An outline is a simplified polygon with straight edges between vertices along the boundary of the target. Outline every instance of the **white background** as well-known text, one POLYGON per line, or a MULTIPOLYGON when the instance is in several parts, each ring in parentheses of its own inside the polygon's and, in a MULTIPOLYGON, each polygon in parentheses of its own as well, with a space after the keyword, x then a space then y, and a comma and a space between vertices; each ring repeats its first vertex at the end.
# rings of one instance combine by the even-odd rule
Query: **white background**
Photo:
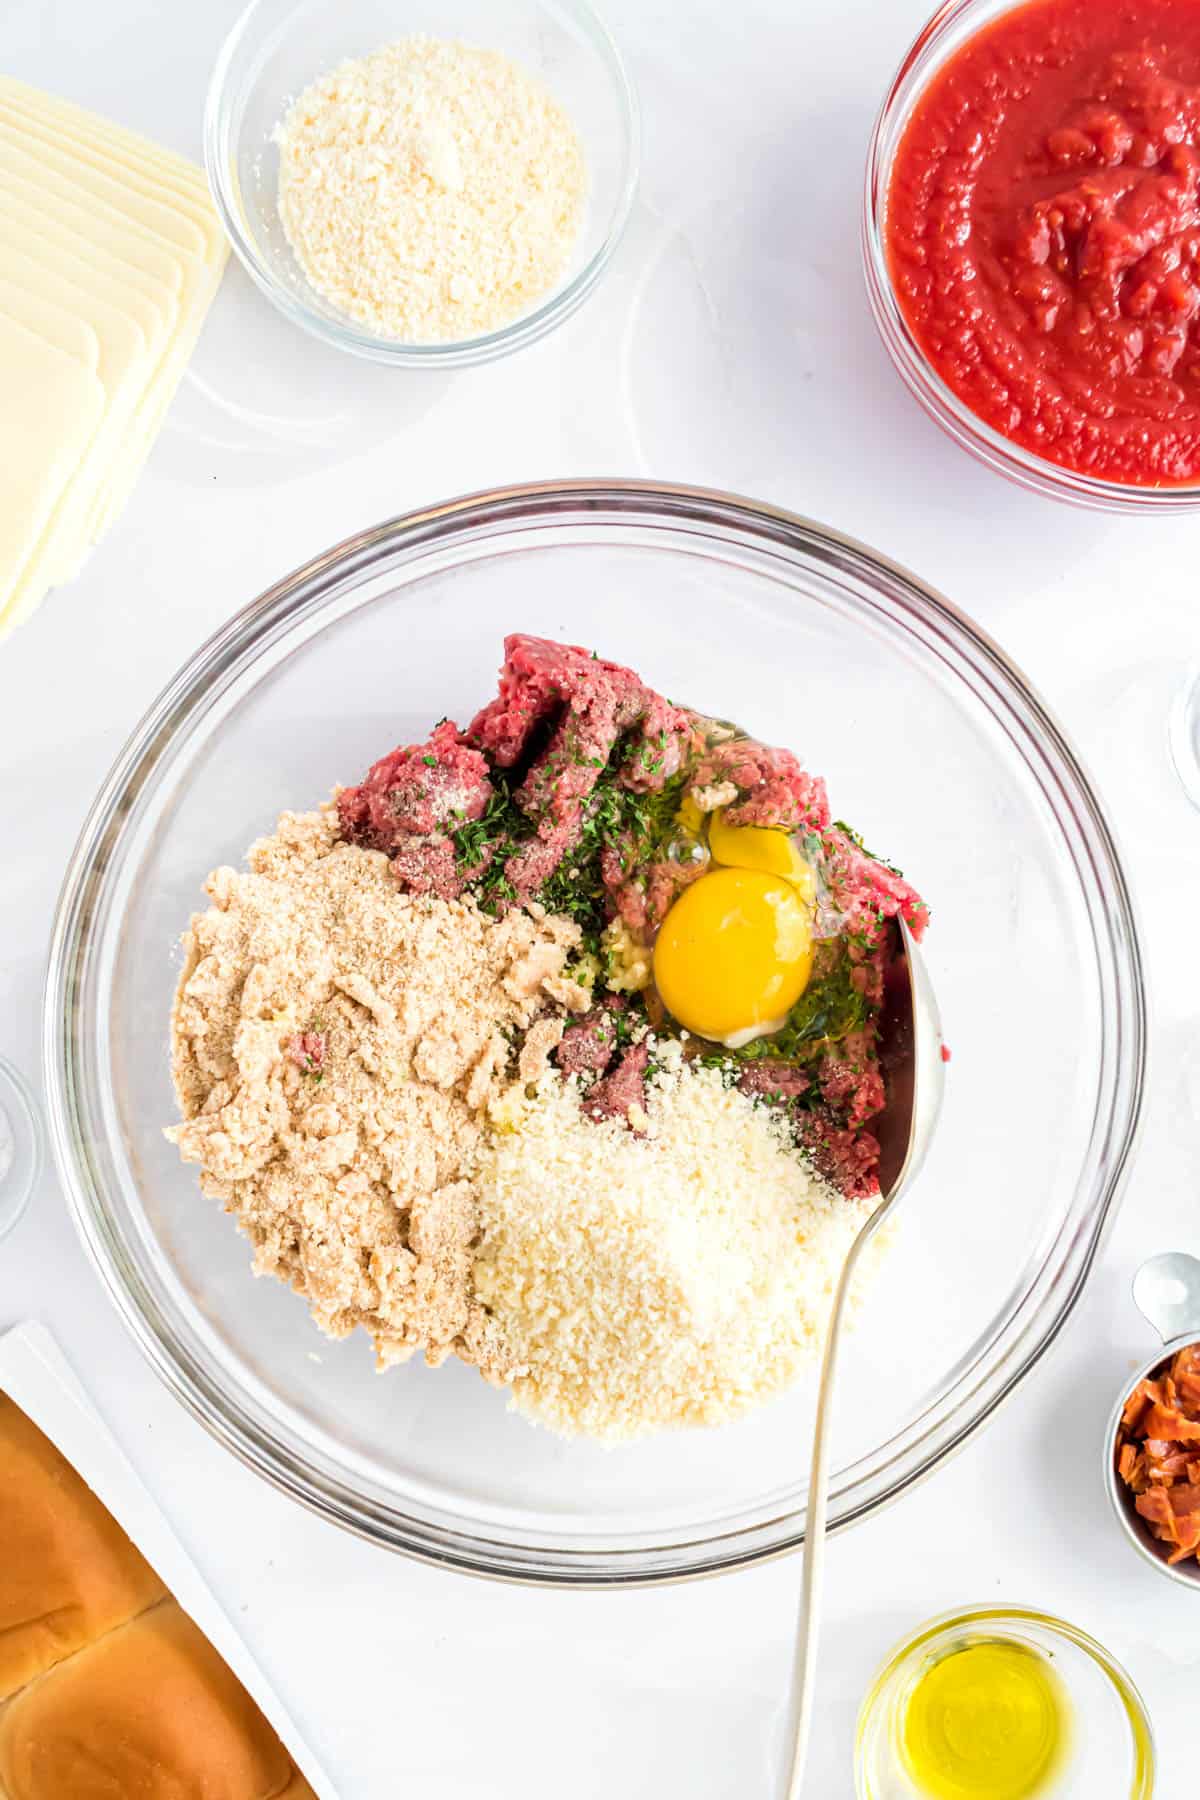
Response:
MULTIPOLYGON (((1200 1712, 1200 1594, 1177 1590, 1135 1559, 1107 1514, 1097 1452, 1116 1367, 1144 1360, 1153 1346, 1127 1295, 1134 1267, 1156 1249, 1200 1247, 1197 896, 1200 824, 1177 786, 1166 751, 1166 712, 1197 646, 1199 521, 1112 521, 1034 500, 977 467, 925 420, 892 373, 865 309, 857 244, 861 164, 876 102, 926 10, 926 0, 606 0, 641 91, 647 135, 640 202, 619 261, 580 315, 554 338, 502 364, 444 379, 379 370, 334 357, 277 318, 232 265, 190 377, 128 511, 81 576, 0 650, 0 1048, 35 1080, 45 944, 63 864, 96 786, 127 732, 175 667, 233 608, 337 538, 412 505, 523 477, 638 473, 736 488, 817 516, 902 560, 981 620, 1051 699, 1107 797, 1143 912, 1155 1018, 1147 1130, 1119 1221, 1065 1337, 996 1423, 922 1489, 831 1547, 814 1797, 848 1800, 854 1712, 874 1667, 893 1640, 927 1615, 971 1600, 1031 1600, 1092 1630, 1123 1659, 1148 1698, 1159 1738, 1163 1800, 1193 1791, 1200 1712)), ((766 1795, 799 1571, 793 1562, 660 1593, 563 1595, 503 1588, 390 1559, 320 1524, 246 1473, 162 1392, 123 1334, 75 1240, 56 1179, 47 1173, 28 1218, 0 1252, 0 1327, 32 1313, 48 1323, 349 1799, 538 1800, 766 1795)), ((0 65, 199 157, 203 90, 237 0, 2 0, 0 65)), ((1071 1020, 1058 1019, 1063 1055, 1072 1055, 1071 1020)))

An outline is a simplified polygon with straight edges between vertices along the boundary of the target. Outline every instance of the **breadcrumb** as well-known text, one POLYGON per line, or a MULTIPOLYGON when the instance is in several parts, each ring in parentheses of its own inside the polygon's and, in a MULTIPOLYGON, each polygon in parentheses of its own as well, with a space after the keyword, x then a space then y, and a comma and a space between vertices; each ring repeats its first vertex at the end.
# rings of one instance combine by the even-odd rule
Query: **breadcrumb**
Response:
POLYGON ((531 308, 564 277, 581 229, 588 181, 578 135, 565 111, 540 84, 500 53, 416 34, 339 66, 304 89, 274 133, 280 154, 278 205, 284 231, 308 280, 319 293, 371 332, 410 343, 459 341, 497 329, 531 308))
POLYGON ((483 1109, 500 1088, 510 1053, 504 1034, 529 1031, 530 1069, 555 1040, 556 1008, 539 982, 559 976, 579 937, 572 922, 515 910, 495 921, 470 904, 401 894, 385 855, 341 842, 334 810, 282 816, 275 832, 251 848, 247 873, 217 869, 206 884, 212 906, 191 920, 172 1020, 173 1074, 183 1122, 167 1131, 185 1160, 200 1165, 203 1193, 221 1201, 253 1243, 255 1272, 280 1276, 306 1297, 318 1325, 336 1339, 363 1325, 374 1339, 381 1368, 422 1350, 435 1364, 451 1352, 492 1359, 484 1372, 501 1380, 520 1360, 501 1361, 497 1336, 472 1316, 471 1266, 479 1219, 474 1172, 484 1133, 483 1109))

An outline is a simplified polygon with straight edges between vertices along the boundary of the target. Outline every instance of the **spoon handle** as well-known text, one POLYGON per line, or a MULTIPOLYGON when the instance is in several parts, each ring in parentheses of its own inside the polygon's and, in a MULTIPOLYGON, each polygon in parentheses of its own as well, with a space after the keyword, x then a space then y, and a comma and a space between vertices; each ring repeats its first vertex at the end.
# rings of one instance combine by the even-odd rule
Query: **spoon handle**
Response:
POLYGON ((802 1573, 785 1751, 789 1758, 786 1800, 799 1800, 810 1746, 821 1609, 828 1504, 830 1433, 836 1369, 845 1312, 860 1255, 877 1228, 887 1207, 885 1203, 866 1221, 850 1249, 838 1283, 825 1340, 814 1429, 802 1557, 802 1573))

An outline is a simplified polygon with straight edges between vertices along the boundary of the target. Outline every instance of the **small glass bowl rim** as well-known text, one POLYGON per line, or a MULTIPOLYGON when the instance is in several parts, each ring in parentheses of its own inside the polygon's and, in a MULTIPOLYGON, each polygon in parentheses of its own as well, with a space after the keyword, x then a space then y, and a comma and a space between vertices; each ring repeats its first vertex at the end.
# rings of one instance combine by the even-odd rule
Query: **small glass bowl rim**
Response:
POLYGON ((624 176, 603 242, 578 272, 529 312, 497 330, 470 338, 427 344, 408 344, 374 335, 352 322, 328 317, 277 281, 269 262, 260 256, 242 223, 242 210, 238 201, 231 86, 236 59, 268 0, 251 0, 226 37, 215 62, 206 99, 203 129, 203 154, 208 183, 223 228, 238 259, 258 288, 287 319, 326 344, 361 358, 392 367, 452 369, 488 363, 541 340, 572 315, 598 284, 628 226, 640 176, 642 114, 630 69, 611 31, 588 0, 554 0, 556 4, 575 14, 588 33, 612 83, 623 121, 624 176))
POLYGON ((863 576, 887 616, 917 615, 969 668, 956 677, 986 709, 1001 702, 1030 742, 1043 792, 1070 813, 1079 842, 1067 846, 1086 910, 1106 993, 1100 1040, 1107 1087, 1095 1112, 1070 1225, 1058 1257, 1039 1269, 1021 1304, 1027 1316, 972 1366, 972 1387, 949 1409, 933 1403, 877 1475, 860 1476, 830 1529, 845 1529, 912 1489, 972 1437, 1042 1359, 1073 1311, 1121 1197, 1145 1110, 1146 996, 1139 931, 1125 871, 1102 804, 1058 723, 1015 665, 965 613, 905 568, 843 533, 773 505, 715 490, 635 480, 578 479, 512 485, 415 510, 353 535, 280 580, 236 613, 187 659, 133 731, 96 796, 65 874, 52 933, 44 1009, 43 1054, 50 1139, 77 1230, 126 1327, 164 1385, 239 1460, 316 1513, 372 1542, 428 1562, 523 1584, 577 1587, 652 1586, 729 1571, 793 1552, 804 1542, 803 1507, 727 1519, 660 1544, 597 1548, 496 1537, 396 1510, 349 1491, 339 1471, 255 1419, 244 1397, 222 1387, 140 1289, 120 1238, 120 1194, 110 1198, 97 1174, 80 1108, 92 1083, 107 1078, 86 1054, 84 994, 94 926, 139 811, 185 753, 191 732, 237 674, 299 629, 307 629, 380 566, 450 549, 466 557, 495 535, 566 523, 595 536, 601 519, 620 531, 673 533, 710 540, 726 562, 754 551, 802 568, 818 554, 863 576))
POLYGON ((911 329, 895 291, 886 245, 886 210, 895 155, 912 112, 947 59, 978 31, 1004 14, 1020 10, 1027 0, 944 0, 909 45, 881 103, 870 137, 866 164, 861 225, 861 251, 868 298, 877 329, 892 362, 908 390, 949 437, 983 464, 1030 492, 1093 510, 1139 515, 1200 510, 1200 481, 1157 487, 1107 480, 1055 463, 1010 440, 979 417, 935 371, 911 329))
POLYGON ((1081 1628, 1037 1607, 1018 1603, 1002 1604, 982 1602, 952 1609, 925 1621, 890 1650, 872 1677, 857 1717, 855 1744, 855 1779, 857 1800, 874 1800, 865 1784, 864 1739, 895 1675, 916 1652, 942 1635, 974 1626, 1025 1622, 1034 1625, 1085 1653, 1110 1683, 1127 1716, 1136 1749, 1138 1728, 1144 1733, 1145 1766, 1135 1771, 1135 1783, 1128 1800, 1152 1800, 1155 1784, 1157 1753, 1153 1726, 1144 1698, 1126 1669, 1104 1645, 1081 1628))
POLYGON ((10 1099, 19 1110, 19 1118, 11 1121, 14 1132, 23 1127, 27 1140, 28 1164, 22 1186, 6 1201, 0 1192, 0 1244, 17 1227, 24 1215, 41 1176, 45 1158, 44 1136, 40 1110, 32 1089, 18 1068, 4 1056, 0 1056, 0 1103, 10 1099))

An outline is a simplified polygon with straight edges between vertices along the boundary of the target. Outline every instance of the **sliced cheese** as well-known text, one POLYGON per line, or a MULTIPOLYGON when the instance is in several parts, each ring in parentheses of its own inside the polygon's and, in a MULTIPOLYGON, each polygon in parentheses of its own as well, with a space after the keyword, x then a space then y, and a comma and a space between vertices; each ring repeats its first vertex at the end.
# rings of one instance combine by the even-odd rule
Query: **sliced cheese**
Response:
MULTIPOLYGON (((66 578, 123 505, 145 461, 183 373, 228 258, 229 248, 200 171, 184 160, 84 111, 0 75, 0 324, 4 331, 0 379, 0 470, 37 402, 36 382, 4 383, 25 334, 46 351, 77 367, 74 423, 68 426, 65 399, 32 436, 37 456, 24 486, 0 492, 0 628, 8 629, 33 609, 50 585, 66 578), (53 428, 69 446, 68 461, 50 459, 53 428), (90 437, 76 422, 86 415, 90 437), (24 507, 28 519, 9 518, 24 507)), ((56 365, 51 391, 67 395, 71 379, 56 365)))
POLYGON ((203 171, 186 157, 59 96, 46 93, 7 75, 0 74, 0 94, 6 102, 27 112, 61 124, 64 131, 105 140, 140 161, 153 165, 178 180, 182 188, 195 188, 208 199, 208 183, 203 171))
POLYGON ((8 280, 6 270, 0 267, 0 310, 58 349, 80 361, 93 372, 97 370, 100 352, 97 334, 88 324, 69 311, 53 303, 40 304, 37 298, 8 280))
POLYGON ((31 157, 11 145, 0 143, 0 171, 9 170, 7 180, 18 194, 34 204, 40 196, 43 210, 79 227, 90 240, 121 245, 121 254, 132 262, 175 273, 179 284, 179 313, 157 369, 133 417, 127 441, 106 478, 96 509, 93 537, 99 535, 115 518, 140 473, 197 337, 221 273, 194 252, 166 244, 143 219, 166 209, 132 198, 126 217, 98 196, 85 211, 66 177, 53 170, 41 170, 31 157))
POLYGON ((202 288, 213 278, 199 259, 168 250, 148 232, 108 215, 103 207, 86 207, 56 193, 41 193, 36 182, 13 175, 0 184, 0 210, 35 219, 38 231, 57 226, 78 249, 90 257, 99 249, 135 274, 150 274, 155 298, 167 310, 168 325, 158 341, 158 357, 131 418, 127 438, 101 482, 93 503, 89 535, 94 542, 109 518, 112 499, 117 492, 127 492, 126 473, 130 456, 145 460, 159 414, 155 382, 165 379, 177 383, 174 352, 192 309, 203 305, 202 288))
POLYGON ((10 126, 0 125, 0 172, 26 179, 36 178, 45 192, 73 200, 84 198, 104 209, 105 215, 124 220, 184 254, 203 257, 207 244, 200 228, 174 208, 143 195, 62 150, 43 143, 33 144, 10 126))
MULTIPOLYGON (((53 545, 41 547, 47 579, 54 585, 75 574, 90 542, 93 509, 113 457, 118 454, 133 415, 147 385, 151 368, 145 335, 136 320, 101 295, 93 284, 66 279, 18 250, 0 249, 0 265, 8 281, 47 309, 68 309, 93 332, 98 348, 97 372, 106 390, 107 409, 89 453, 65 493, 49 529, 54 535, 53 545)), ((20 590, 13 597, 19 606, 20 590)))
MULTIPOLYGON (((70 310, 0 275, 0 314, 12 320, 103 379, 99 372, 100 348, 97 332, 70 310)), ((69 498, 86 463, 85 457, 57 500, 42 538, 35 548, 42 590, 54 583, 58 564, 73 568, 81 562, 87 542, 79 509, 69 504, 69 498), (58 547, 51 561, 46 556, 47 541, 58 547)), ((24 576, 18 577, 8 600, 14 607, 20 606, 24 576)), ((103 411, 97 429, 103 425, 103 411)))
MULTIPOLYGON (((77 209, 58 218, 48 211, 40 212, 15 190, 0 188, 0 265, 14 252, 22 253, 80 283, 137 318, 145 334, 147 346, 147 388, 164 360, 180 314, 179 296, 159 273, 151 274, 130 261, 147 248, 130 234, 101 231, 124 251, 124 258, 87 235, 90 217, 77 209)), ((93 500, 88 530, 89 540, 95 541, 101 529, 101 516, 112 488, 114 471, 122 480, 129 449, 127 444, 114 458, 113 470, 103 471, 93 500)), ((136 406, 127 426, 132 436, 137 418, 136 406)), ((177 265, 170 264, 171 271, 178 275, 177 265)))
POLYGON ((142 334, 148 353, 156 353, 179 308, 169 290, 161 290, 162 306, 155 304, 155 287, 152 280, 94 246, 87 256, 78 253, 84 248, 76 235, 0 193, 0 267, 6 266, 13 255, 22 256, 79 287, 86 287, 134 321, 142 334))
POLYGON ((212 263, 224 260, 228 244, 206 189, 202 194, 128 152, 113 148, 95 135, 67 128, 7 102, 0 91, 0 137, 28 149, 30 153, 41 156, 37 144, 68 160, 75 159, 123 189, 172 208, 197 227, 203 240, 205 261, 212 263))
POLYGON ((0 412, 0 627, 0 636, 14 623, 9 602, 16 583, 24 576, 61 494, 77 468, 101 418, 105 401, 104 388, 93 370, 7 316, 0 314, 0 393, 5 397, 0 412))
POLYGON ((10 175, 0 182, 0 209, 32 220, 38 229, 49 231, 53 224, 65 234, 65 241, 92 258, 93 248, 118 259, 137 274, 149 277, 171 297, 176 312, 183 283, 182 266, 179 256, 146 233, 65 194, 45 195, 39 184, 37 167, 33 165, 30 176, 10 175))

